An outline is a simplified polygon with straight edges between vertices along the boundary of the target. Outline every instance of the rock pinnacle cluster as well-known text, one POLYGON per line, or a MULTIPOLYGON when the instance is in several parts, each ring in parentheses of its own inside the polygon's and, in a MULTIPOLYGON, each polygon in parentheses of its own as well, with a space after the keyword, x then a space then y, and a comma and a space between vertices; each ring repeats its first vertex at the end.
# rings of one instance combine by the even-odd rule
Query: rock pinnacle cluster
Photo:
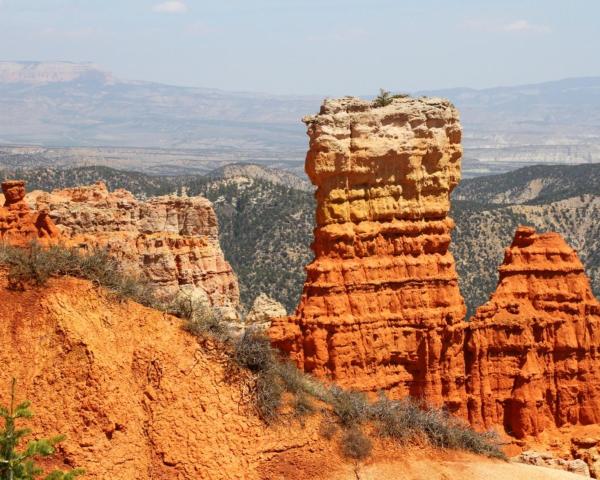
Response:
POLYGON ((317 220, 312 247, 316 258, 307 268, 307 278, 296 314, 274 320, 270 333, 273 344, 288 354, 301 369, 349 388, 371 393, 384 391, 393 398, 417 397, 432 405, 442 405, 480 429, 498 428, 519 439, 564 425, 600 424, 600 303, 594 297, 578 255, 557 233, 539 234, 529 227, 520 227, 500 269, 500 281, 496 291, 469 321, 465 321, 465 307, 458 286, 454 260, 449 250, 453 222, 449 217, 449 195, 460 179, 461 129, 457 112, 449 102, 435 98, 398 98, 382 108, 352 97, 325 101, 318 115, 306 118, 310 143, 305 169, 316 188, 317 220))

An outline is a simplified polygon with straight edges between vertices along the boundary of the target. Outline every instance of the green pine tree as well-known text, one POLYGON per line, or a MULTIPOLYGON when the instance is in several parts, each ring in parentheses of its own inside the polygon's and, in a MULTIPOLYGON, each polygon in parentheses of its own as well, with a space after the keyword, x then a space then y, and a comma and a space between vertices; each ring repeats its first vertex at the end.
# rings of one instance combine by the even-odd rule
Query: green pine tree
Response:
POLYGON ((387 91, 382 88, 380 88, 380 92, 378 96, 374 99, 373 104, 374 107, 381 107, 386 106, 392 103, 394 97, 392 96, 391 92, 387 91))
MULTIPOLYGON (((43 474, 43 470, 35 464, 35 457, 47 457, 53 455, 55 451, 55 445, 65 439, 62 435, 47 439, 29 441, 23 450, 17 450, 23 438, 30 434, 30 430, 16 428, 16 420, 21 419, 27 419, 33 416, 29 408, 30 403, 26 401, 14 406, 16 380, 13 379, 11 387, 11 399, 9 408, 0 405, 0 415, 4 420, 4 429, 0 431, 0 480, 33 480, 43 474)), ((55 470, 44 477, 45 480, 71 480, 84 473, 80 468, 66 472, 55 470)))

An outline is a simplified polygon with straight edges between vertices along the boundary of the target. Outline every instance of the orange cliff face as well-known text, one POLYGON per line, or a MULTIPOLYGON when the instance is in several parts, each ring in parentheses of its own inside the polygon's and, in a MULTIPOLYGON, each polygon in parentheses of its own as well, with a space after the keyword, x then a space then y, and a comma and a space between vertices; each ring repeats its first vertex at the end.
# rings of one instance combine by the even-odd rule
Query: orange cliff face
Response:
POLYGON ((538 234, 531 228, 522 227, 517 230, 512 246, 507 249, 504 262, 500 269, 500 280, 496 291, 488 302, 478 309, 469 325, 465 353, 467 371, 470 375, 467 385, 470 422, 476 426, 487 427, 502 425, 507 432, 518 437, 538 434, 549 427, 580 423, 585 424, 600 423, 600 304, 594 297, 582 265, 575 251, 556 233, 538 234))
POLYGON ((295 315, 274 320, 270 333, 274 344, 292 356, 301 368, 318 376, 330 378, 342 386, 373 392, 384 389, 394 397, 420 396, 435 404, 444 404, 454 411, 464 410, 463 323, 465 308, 458 286, 454 260, 448 249, 453 222, 448 217, 450 193, 460 179, 461 130, 456 109, 446 100, 401 98, 384 107, 374 108, 370 102, 348 97, 337 100, 326 100, 317 116, 305 118, 311 145, 306 160, 306 171, 317 188, 317 224, 313 246, 315 259, 307 268, 307 277, 300 303, 295 315))
POLYGON ((37 242, 43 245, 57 244, 60 239, 60 233, 48 215, 46 210, 32 211, 25 201, 25 182, 17 180, 2 181, 1 186, 4 198, 4 204, 0 209, 0 242, 4 242, 10 245, 23 246, 33 242, 37 242))
POLYGON ((218 309, 227 318, 236 318, 239 305, 239 289, 237 279, 230 265, 225 259, 219 243, 217 218, 210 201, 202 197, 186 197, 166 196, 150 198, 146 201, 139 201, 128 191, 121 189, 109 192, 103 182, 94 185, 58 190, 51 193, 33 192, 28 200, 38 208, 47 211, 63 235, 71 244, 105 248, 121 261, 124 267, 137 274, 143 274, 155 288, 159 297, 170 298, 182 291, 218 309))

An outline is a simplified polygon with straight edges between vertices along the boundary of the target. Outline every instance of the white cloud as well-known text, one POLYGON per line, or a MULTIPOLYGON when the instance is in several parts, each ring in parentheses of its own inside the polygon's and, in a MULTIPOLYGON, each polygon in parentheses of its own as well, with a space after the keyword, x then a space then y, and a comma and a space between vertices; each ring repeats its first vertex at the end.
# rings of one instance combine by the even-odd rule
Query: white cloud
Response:
POLYGON ((503 30, 509 32, 519 32, 542 33, 546 33, 550 32, 550 27, 543 25, 532 24, 526 20, 520 19, 509 23, 503 26, 503 30))
POLYGON ((183 13, 187 12, 188 8, 186 4, 182 1, 178 0, 170 0, 156 5, 151 9, 155 12, 164 13, 183 13))
POLYGON ((492 32, 501 33, 528 33, 541 34, 551 32, 551 27, 544 25, 532 23, 524 19, 519 19, 503 23, 482 19, 468 19, 462 23, 463 28, 470 30, 492 33, 492 32))

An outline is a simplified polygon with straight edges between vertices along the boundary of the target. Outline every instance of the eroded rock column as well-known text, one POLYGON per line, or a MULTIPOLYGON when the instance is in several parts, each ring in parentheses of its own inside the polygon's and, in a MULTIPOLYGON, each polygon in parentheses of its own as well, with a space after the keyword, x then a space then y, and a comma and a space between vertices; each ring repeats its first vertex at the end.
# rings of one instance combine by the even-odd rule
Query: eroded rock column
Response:
POLYGON ((478 309, 468 327, 465 357, 469 379, 467 384, 469 419, 474 426, 484 428, 502 425, 506 432, 517 437, 536 435, 546 429, 567 424, 583 424, 600 423, 600 303, 594 298, 582 264, 574 250, 556 233, 537 234, 533 228, 521 227, 517 230, 513 243, 506 251, 497 289, 489 301, 478 309))
POLYGON ((384 389, 394 397, 413 395, 458 411, 464 406, 464 359, 462 350, 465 307, 458 288, 454 259, 448 249, 453 222, 448 217, 450 193, 460 180, 461 130, 456 109, 446 100, 434 98, 397 98, 389 105, 375 109, 370 102, 349 97, 325 101, 318 115, 305 118, 311 143, 306 162, 306 171, 317 190, 317 222, 313 246, 315 259, 307 268, 307 277, 300 303, 295 315, 276 320, 270 331, 274 344, 291 355, 304 370, 333 380, 343 386, 371 392, 384 389))
POLYGON ((1 183, 3 204, 0 208, 0 243, 6 243, 10 245, 25 246, 33 242, 46 246, 58 243, 60 239, 60 233, 48 215, 47 209, 31 210, 25 201, 25 182, 21 180, 8 180, 1 183))

